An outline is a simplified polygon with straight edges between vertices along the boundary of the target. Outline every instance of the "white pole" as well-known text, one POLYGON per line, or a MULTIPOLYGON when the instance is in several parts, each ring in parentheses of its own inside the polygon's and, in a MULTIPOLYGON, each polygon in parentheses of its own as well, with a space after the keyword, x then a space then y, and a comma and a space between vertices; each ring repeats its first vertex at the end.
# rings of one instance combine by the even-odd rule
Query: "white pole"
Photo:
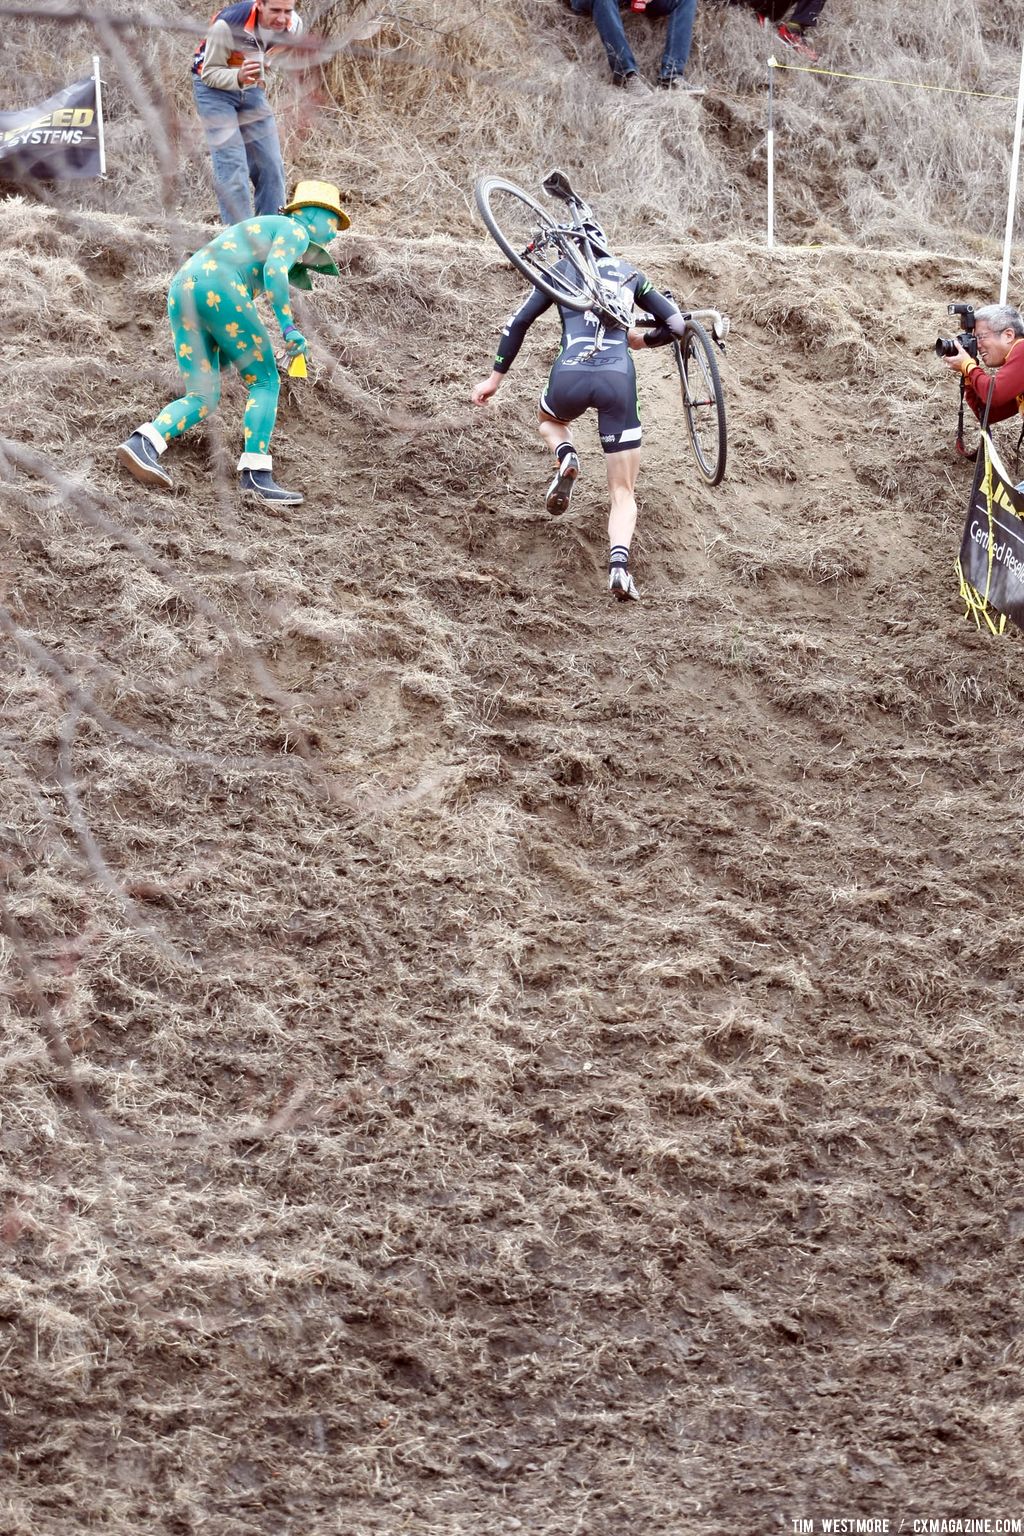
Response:
POLYGON ((999 303, 1006 304, 1007 298, 1012 240, 1018 189, 1018 179, 1022 126, 1024 118, 1024 44, 1022 44, 1021 68, 1018 94, 1015 129, 1011 165, 1009 193, 999 303))
POLYGON ((777 63, 773 55, 768 58, 769 77, 767 141, 767 247, 770 251, 774 246, 774 71, 777 63))
POLYGON ((99 156, 100 162, 100 177, 106 177, 106 166, 104 132, 102 104, 102 85, 100 73, 100 61, 99 56, 93 56, 99 156))

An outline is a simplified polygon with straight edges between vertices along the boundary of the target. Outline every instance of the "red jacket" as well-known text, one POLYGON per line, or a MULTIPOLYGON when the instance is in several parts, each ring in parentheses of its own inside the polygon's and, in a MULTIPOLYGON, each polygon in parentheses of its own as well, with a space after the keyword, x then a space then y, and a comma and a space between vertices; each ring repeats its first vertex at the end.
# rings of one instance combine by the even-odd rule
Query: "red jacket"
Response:
POLYGON ((986 404, 991 400, 989 421, 995 423, 1009 419, 1018 411, 1024 416, 1024 336, 1014 341, 1003 364, 999 365, 992 376, 976 361, 965 372, 965 398, 980 421, 984 414, 986 404))

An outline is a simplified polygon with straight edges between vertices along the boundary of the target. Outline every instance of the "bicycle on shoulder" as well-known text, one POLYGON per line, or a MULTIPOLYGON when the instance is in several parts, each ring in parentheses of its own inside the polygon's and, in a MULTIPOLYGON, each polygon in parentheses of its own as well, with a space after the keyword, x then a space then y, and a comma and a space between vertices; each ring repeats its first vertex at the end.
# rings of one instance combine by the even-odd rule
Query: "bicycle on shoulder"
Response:
MULTIPOLYGON (((594 242, 601 229, 586 201, 573 191, 565 172, 554 170, 541 182, 544 191, 562 206, 563 217, 557 218, 529 194, 503 177, 483 176, 475 186, 475 200, 485 227, 512 265, 551 301, 577 313, 591 312, 599 323, 593 346, 599 351, 606 331, 656 328, 657 320, 633 318, 633 296, 621 274, 603 276, 594 242)), ((700 474, 709 485, 717 485, 725 474, 727 446, 726 409, 715 349, 724 352, 731 321, 715 307, 681 311, 685 331, 672 341, 686 435, 700 474)))

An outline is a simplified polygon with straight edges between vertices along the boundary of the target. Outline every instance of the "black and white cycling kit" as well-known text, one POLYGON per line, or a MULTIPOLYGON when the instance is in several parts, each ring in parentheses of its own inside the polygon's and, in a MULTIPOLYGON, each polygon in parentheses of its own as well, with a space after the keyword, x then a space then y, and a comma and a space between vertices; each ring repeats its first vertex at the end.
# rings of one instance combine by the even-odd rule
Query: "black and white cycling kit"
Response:
MULTIPOLYGON (((538 405, 542 413, 559 421, 573 421, 589 408, 597 408, 600 438, 606 454, 639 447, 642 439, 635 372, 625 330, 606 330, 599 338, 600 320, 591 309, 581 313, 558 305, 562 326, 561 345, 538 405)), ((618 281, 620 300, 632 295, 633 302, 661 323, 646 333, 646 347, 668 344, 683 332, 684 322, 676 305, 653 287, 644 275, 616 257, 602 257, 597 262, 602 277, 618 281)), ((503 328, 493 369, 501 374, 509 370, 533 321, 551 307, 553 301, 535 288, 503 328)), ((568 264, 560 261, 556 269, 572 274, 568 264)))

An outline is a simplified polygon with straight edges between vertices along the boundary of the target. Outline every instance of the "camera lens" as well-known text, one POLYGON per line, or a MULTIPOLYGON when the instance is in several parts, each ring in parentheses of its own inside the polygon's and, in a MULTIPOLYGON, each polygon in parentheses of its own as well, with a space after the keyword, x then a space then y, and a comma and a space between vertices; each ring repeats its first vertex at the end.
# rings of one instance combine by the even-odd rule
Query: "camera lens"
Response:
POLYGON ((936 341, 934 350, 936 356, 940 358, 956 356, 956 344, 952 339, 939 336, 936 341))

